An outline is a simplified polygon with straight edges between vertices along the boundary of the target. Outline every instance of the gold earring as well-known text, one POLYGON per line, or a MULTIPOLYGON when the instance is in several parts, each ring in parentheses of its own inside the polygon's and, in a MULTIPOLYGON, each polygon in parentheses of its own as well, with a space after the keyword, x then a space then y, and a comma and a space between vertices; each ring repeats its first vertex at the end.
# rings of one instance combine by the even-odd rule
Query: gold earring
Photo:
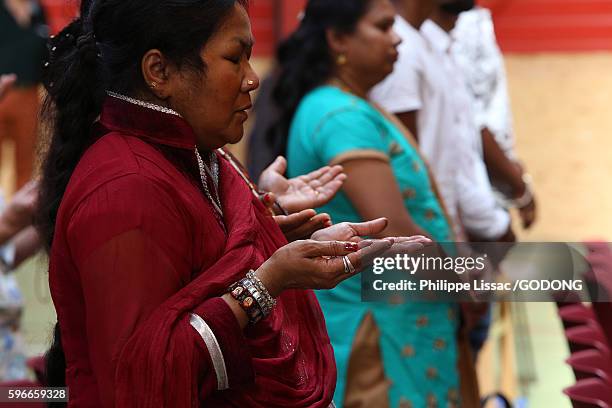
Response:
POLYGON ((254 85, 255 81, 253 80, 249 80, 248 79, 247 84, 250 86, 254 85))
POLYGON ((337 57, 336 61, 337 65, 341 66, 346 64, 347 62, 347 57, 343 54, 339 54, 337 57))
POLYGON ((150 84, 151 88, 156 88, 157 86, 156 82, 153 82, 150 84))

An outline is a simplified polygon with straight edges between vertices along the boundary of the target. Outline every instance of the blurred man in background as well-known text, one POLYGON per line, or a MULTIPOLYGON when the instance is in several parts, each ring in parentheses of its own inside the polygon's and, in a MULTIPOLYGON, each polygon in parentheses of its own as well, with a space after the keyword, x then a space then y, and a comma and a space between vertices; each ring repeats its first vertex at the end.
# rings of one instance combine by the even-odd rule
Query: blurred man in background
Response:
POLYGON ((510 223, 510 216, 497 202, 484 165, 480 139, 470 124, 472 120, 465 111, 466 103, 455 91, 456 77, 450 68, 448 58, 431 39, 422 32, 422 27, 438 6, 439 0, 396 0, 397 17, 394 28, 403 41, 399 48, 399 59, 392 74, 372 91, 372 99, 396 115, 416 137, 423 153, 429 161, 450 215, 454 222, 457 235, 477 241, 514 241, 514 236, 510 223))
POLYGON ((462 12, 466 8, 456 3, 445 6, 446 18, 449 22, 456 21, 451 32, 452 43, 451 54, 463 76, 468 88, 468 94, 473 100, 472 104, 475 117, 475 123, 481 133, 484 158, 493 185, 500 194, 505 205, 518 210, 524 228, 530 228, 536 219, 536 201, 530 185, 530 180, 519 160, 515 150, 515 142, 510 101, 503 56, 497 43, 491 12, 487 9, 478 6, 462 12))

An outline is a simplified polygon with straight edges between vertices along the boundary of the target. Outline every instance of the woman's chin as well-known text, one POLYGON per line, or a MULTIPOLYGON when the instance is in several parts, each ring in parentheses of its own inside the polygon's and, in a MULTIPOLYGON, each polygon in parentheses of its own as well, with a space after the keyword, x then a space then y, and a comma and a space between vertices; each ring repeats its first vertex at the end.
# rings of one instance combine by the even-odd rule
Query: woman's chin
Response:
POLYGON ((226 144, 234 144, 238 143, 243 139, 244 135, 244 128, 241 124, 238 129, 233 130, 227 134, 225 138, 226 144))

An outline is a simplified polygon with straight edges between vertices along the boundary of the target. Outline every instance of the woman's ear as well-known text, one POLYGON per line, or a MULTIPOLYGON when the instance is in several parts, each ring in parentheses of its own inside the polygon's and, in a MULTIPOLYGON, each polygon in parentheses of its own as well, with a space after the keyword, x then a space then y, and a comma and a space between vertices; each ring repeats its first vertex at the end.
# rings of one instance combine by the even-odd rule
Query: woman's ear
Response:
POLYGON ((161 51, 156 49, 153 49, 146 52, 141 61, 141 68, 144 80, 150 91, 160 99, 164 100, 170 97, 173 93, 172 84, 170 80, 172 73, 172 68, 161 51))
POLYGON ((344 34, 332 29, 326 29, 326 37, 328 45, 332 55, 336 57, 340 55, 344 55, 346 52, 346 40, 347 36, 344 34))

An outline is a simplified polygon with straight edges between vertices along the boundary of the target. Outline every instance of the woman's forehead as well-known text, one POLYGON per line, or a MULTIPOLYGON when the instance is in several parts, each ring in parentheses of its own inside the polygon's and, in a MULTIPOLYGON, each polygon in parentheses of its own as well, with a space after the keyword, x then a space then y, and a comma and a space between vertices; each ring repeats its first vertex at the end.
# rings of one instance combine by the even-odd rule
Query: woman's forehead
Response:
POLYGON ((242 5, 236 3, 233 10, 231 12, 220 27, 219 32, 229 37, 230 40, 240 39, 249 43, 253 42, 250 19, 246 10, 242 5))

